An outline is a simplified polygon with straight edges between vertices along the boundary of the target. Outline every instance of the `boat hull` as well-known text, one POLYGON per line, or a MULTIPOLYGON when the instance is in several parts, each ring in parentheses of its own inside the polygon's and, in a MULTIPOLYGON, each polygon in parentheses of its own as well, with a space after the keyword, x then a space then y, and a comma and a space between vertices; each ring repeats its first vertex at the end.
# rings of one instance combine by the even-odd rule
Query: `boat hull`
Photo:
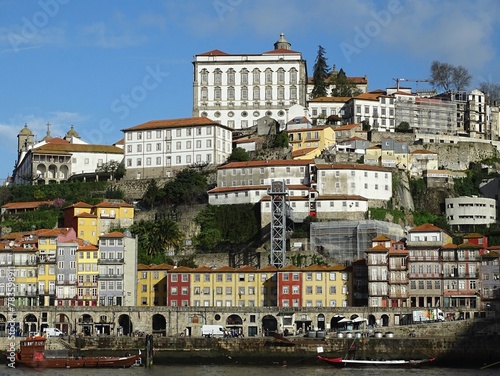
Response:
POLYGON ((30 359, 26 360, 22 359, 16 359, 16 365, 31 368, 37 368, 41 369, 52 368, 126 368, 132 366, 141 359, 141 355, 132 355, 134 356, 120 357, 93 357, 71 358, 47 358, 38 360, 30 359))
POLYGON ((412 360, 366 360, 346 359, 339 357, 333 358, 323 357, 318 355, 317 358, 318 359, 334 366, 339 367, 374 367, 374 366, 395 368, 402 367, 417 367, 425 365, 434 362, 435 358, 412 360))

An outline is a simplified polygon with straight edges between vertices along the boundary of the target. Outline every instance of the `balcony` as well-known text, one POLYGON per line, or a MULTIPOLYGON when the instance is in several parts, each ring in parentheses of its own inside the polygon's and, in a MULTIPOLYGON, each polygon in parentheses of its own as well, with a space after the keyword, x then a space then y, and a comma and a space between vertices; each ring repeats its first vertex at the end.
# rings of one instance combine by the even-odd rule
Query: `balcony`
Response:
POLYGON ((56 256, 54 255, 40 255, 38 259, 38 263, 55 263, 56 261, 56 256))
POLYGON ((402 292, 398 292, 394 293, 389 293, 389 295, 388 295, 390 299, 395 299, 400 298, 405 299, 409 298, 409 292, 404 293, 402 292))
POLYGON ((118 259, 118 258, 109 259, 111 258, 108 258, 104 259, 100 259, 98 260, 98 264, 104 265, 109 264, 122 264, 124 263, 124 259, 122 258, 118 259))
POLYGON ((98 286, 97 282, 78 282, 76 283, 77 287, 96 287, 98 286))
POLYGON ((121 273, 120 275, 116 274, 99 274, 98 277, 99 280, 108 279, 116 280, 120 280, 123 279, 123 275, 121 273))
POLYGON ((73 281, 65 280, 63 281, 56 281, 56 285, 61 286, 61 285, 74 286, 76 285, 76 281, 73 281))
POLYGON ((48 289, 41 289, 38 291, 38 295, 55 295, 55 290, 51 289, 47 290, 48 289))
POLYGON ((100 216, 100 218, 107 219, 114 219, 116 218, 116 214, 101 213, 100 216))
MULTIPOLYGON (((14 263, 9 263, 9 265, 20 266, 36 266, 37 264, 37 260, 35 259, 31 260, 17 261, 14 261, 14 263)), ((6 263, 2 263, 3 266, 6 263)))

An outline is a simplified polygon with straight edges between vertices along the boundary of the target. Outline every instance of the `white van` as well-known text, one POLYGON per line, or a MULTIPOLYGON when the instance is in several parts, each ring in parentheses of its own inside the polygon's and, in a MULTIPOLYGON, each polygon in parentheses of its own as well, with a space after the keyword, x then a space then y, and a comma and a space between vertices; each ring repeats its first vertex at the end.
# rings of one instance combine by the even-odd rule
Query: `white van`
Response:
POLYGON ((47 337, 60 336, 64 336, 65 334, 65 333, 56 328, 44 328, 43 332, 47 337))
POLYGON ((203 325, 202 328, 202 336, 207 338, 214 337, 224 337, 225 331, 224 327, 221 325, 203 325))

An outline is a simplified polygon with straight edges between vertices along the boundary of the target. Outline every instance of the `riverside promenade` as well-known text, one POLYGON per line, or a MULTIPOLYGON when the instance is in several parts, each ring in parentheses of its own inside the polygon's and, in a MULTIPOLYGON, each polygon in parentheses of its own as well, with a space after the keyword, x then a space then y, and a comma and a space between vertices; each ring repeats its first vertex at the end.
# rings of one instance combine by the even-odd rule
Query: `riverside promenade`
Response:
MULTIPOLYGON (((153 364, 315 364, 318 348, 327 356, 345 356, 348 349, 355 349, 356 358, 369 359, 415 359, 429 357, 436 357, 437 365, 447 367, 479 367, 500 361, 500 323, 497 318, 463 320, 451 322, 388 327, 376 332, 344 332, 344 338, 338 338, 337 332, 328 332, 321 338, 304 335, 289 336, 284 340, 270 336, 234 338, 205 338, 197 336, 154 336, 153 364), (348 333, 352 333, 352 338, 346 338, 348 333)), ((72 352, 90 356, 96 354, 122 354, 146 349, 145 336, 85 336, 77 335, 57 338, 51 337, 48 342, 48 349, 72 352)), ((8 343, 8 338, 0 338, 0 344, 4 350, 8 343)))

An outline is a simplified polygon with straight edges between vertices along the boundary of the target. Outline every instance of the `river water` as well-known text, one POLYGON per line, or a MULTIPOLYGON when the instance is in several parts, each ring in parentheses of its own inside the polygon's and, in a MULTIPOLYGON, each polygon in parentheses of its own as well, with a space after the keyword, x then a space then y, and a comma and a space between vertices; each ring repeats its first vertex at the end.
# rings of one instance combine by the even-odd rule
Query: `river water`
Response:
POLYGON ((90 375, 95 376, 108 376, 112 372, 114 376, 163 376, 167 375, 178 376, 253 376, 257 375, 274 376, 331 376, 335 375, 348 376, 356 375, 377 376, 398 376, 405 375, 445 376, 477 376, 487 376, 500 375, 500 368, 490 368, 481 370, 477 369, 465 369, 428 367, 411 369, 367 368, 344 368, 338 369, 327 364, 315 366, 261 366, 216 365, 178 366, 170 366, 156 365, 151 368, 139 367, 124 369, 68 369, 34 370, 23 368, 10 369, 6 366, 0 369, 0 376, 9 375, 19 376, 23 375, 78 376, 90 375))

